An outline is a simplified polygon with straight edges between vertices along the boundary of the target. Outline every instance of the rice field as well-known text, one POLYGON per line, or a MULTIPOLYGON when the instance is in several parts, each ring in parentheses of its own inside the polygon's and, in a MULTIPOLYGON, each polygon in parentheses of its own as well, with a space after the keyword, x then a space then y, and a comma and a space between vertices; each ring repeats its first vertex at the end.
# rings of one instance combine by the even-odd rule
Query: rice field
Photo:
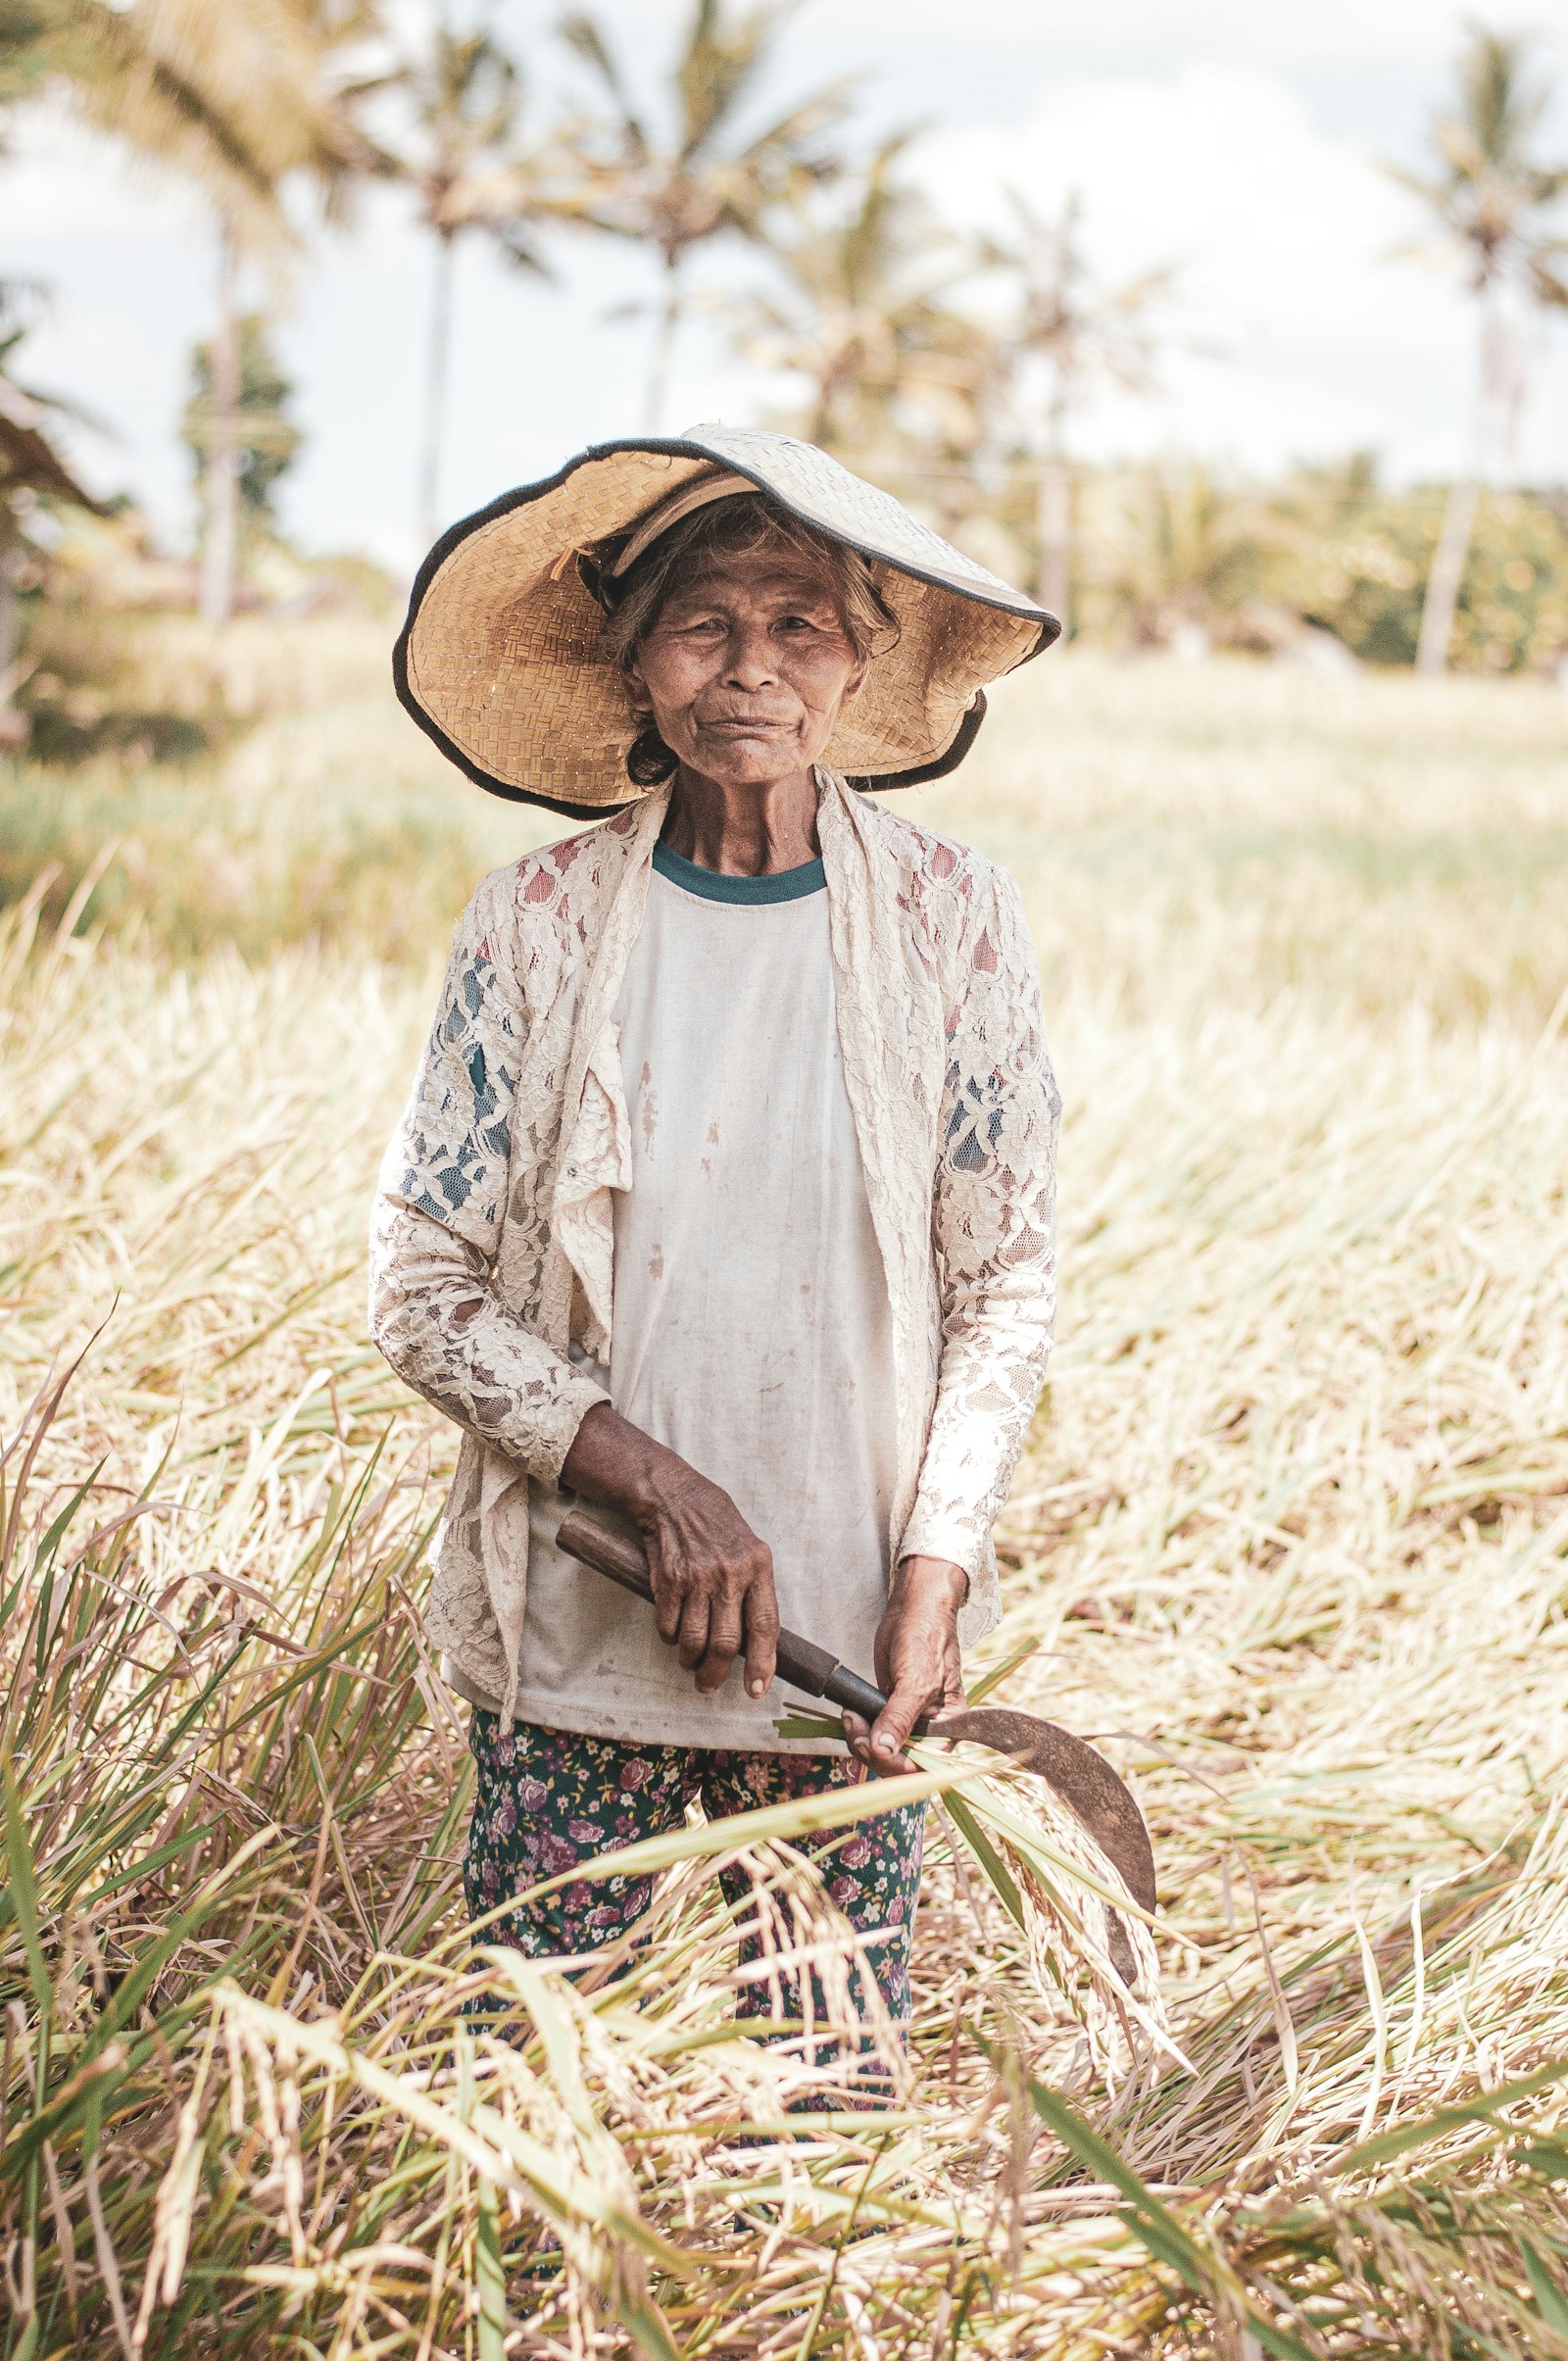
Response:
POLYGON ((468 1792, 464 1727, 418 1638, 421 1552, 452 1449, 368 1347, 361 1242, 374 1167, 421 1034, 448 923, 478 869, 551 831, 451 780, 375 684, 379 650, 346 646, 317 670, 256 651, 255 726, 201 773, 16 774, 0 793, 5 984, 0 1012, 0 1584, 3 1588, 0 2234, 7 2356, 1568 2356, 1568 704, 1533 685, 1319 678, 1261 666, 1049 661, 1004 690, 972 763, 917 810, 1016 867, 1035 927, 1063 1095, 1061 1319, 1049 1391, 1000 1534, 1009 1613, 975 1673, 1102 1744, 1139 1788, 1161 1864, 1156 1963, 1126 2007, 1100 1967, 1099 1864, 1004 1780, 939 1754, 912 2039, 888 2110, 856 2110, 842 2077, 737 2028, 734 1937, 710 1873, 739 1850, 775 1955, 810 1954, 842 2000, 846 1937, 779 1820, 693 1828, 666 1845, 653 1936, 624 1979, 567 1977, 471 1948, 456 1878, 468 1792))

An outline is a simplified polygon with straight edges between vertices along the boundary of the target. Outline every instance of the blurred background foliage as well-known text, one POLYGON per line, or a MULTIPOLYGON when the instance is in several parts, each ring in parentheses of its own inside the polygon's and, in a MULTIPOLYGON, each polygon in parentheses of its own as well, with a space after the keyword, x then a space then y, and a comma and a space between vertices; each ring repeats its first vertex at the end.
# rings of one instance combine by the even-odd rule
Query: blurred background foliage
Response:
POLYGON ((457 240, 479 236, 523 270, 560 276, 590 238, 632 242, 650 261, 646 423, 659 426, 673 348, 709 299, 690 277, 697 251, 727 241, 746 262, 751 283, 725 302, 718 328, 759 374, 758 415, 825 445, 999 572, 1034 586, 1082 645, 1116 655, 1220 653, 1333 671, 1364 665, 1568 679, 1568 492, 1510 480, 1510 422, 1544 327, 1568 300, 1560 269, 1568 171, 1544 150, 1551 87, 1531 41, 1473 26, 1421 171, 1398 170, 1474 306, 1478 342, 1472 464, 1453 483, 1391 484, 1370 452, 1261 482, 1178 452, 1129 465, 1090 464, 1084 427, 1102 396, 1150 393, 1181 341, 1180 273, 1157 256, 1130 281, 1097 275, 1078 198, 1048 214, 1013 194, 1005 225, 981 239, 940 220, 910 172, 914 127, 863 137, 852 87, 779 88, 776 47, 791 6, 697 0, 662 78, 622 60, 609 21, 570 14, 536 58, 513 55, 491 15, 343 0, 7 0, 0 7, 0 135, 34 104, 62 105, 207 208, 219 263, 217 318, 190 359, 181 432, 197 475, 195 544, 171 550, 126 499, 96 502, 72 471, 79 417, 27 380, 26 340, 48 291, 0 285, 0 751, 28 760, 7 799, 11 836, 51 834, 28 801, 44 776, 86 767, 80 794, 107 799, 154 766, 182 770, 197 801, 265 710, 265 624, 292 680, 315 647, 337 648, 355 684, 364 659, 324 626, 356 616, 381 649, 404 588, 361 557, 306 555, 280 529, 274 497, 302 442, 295 392, 275 357, 271 323, 318 227, 349 218, 359 189, 398 183, 431 233, 417 504, 437 522, 457 240), (546 63, 571 96, 541 98, 546 63))
MULTIPOLYGON (((238 375, 231 422, 236 450, 235 481, 241 516, 249 526, 276 526, 274 497, 277 485, 290 467, 303 438, 288 410, 294 388, 282 372, 274 353, 264 314, 253 313, 238 320, 236 341, 238 375)), ((219 421, 212 347, 203 344, 194 355, 192 391, 181 421, 181 437, 196 462, 199 484, 204 479, 219 421)))

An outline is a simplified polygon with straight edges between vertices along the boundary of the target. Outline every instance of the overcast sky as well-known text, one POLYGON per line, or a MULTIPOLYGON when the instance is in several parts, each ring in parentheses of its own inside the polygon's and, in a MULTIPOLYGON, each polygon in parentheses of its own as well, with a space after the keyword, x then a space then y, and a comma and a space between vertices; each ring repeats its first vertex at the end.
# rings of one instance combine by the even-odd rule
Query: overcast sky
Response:
MULTIPOLYGON (((1006 183, 1045 201, 1079 188, 1094 261, 1111 278, 1176 266, 1171 346, 1154 398, 1104 405, 1085 434, 1093 455, 1180 447, 1245 470, 1373 448, 1396 479, 1445 472, 1460 456, 1471 384, 1471 320, 1453 279, 1394 252, 1418 228, 1412 206, 1376 167, 1380 156, 1416 161, 1470 11, 1425 0, 807 0, 779 61, 783 95, 837 74, 860 75, 863 127, 925 123, 911 169, 944 214, 976 223, 994 218, 1006 183)), ((0 168, 0 268, 50 288, 50 310, 27 349, 27 374, 100 414, 114 437, 75 435, 74 455, 95 487, 132 489, 174 536, 189 528, 189 468, 175 433, 194 340, 208 329, 214 279, 213 229, 194 200, 151 187, 106 147, 34 116, 0 168)), ((354 229, 317 238, 299 268, 278 337, 308 440, 284 490, 286 523, 314 549, 364 547, 402 566, 415 557, 415 464, 429 257, 395 193, 363 204, 354 229)), ((503 270, 472 240, 462 251, 444 511, 452 516, 553 467, 583 442, 639 428, 648 322, 605 317, 648 293, 652 272, 640 255, 564 239, 554 287, 503 270)), ((775 392, 734 362, 724 344, 724 295, 757 268, 743 252, 706 267, 714 310, 685 340, 667 423, 756 418, 775 392)), ((1568 325, 1541 338, 1521 438, 1521 470, 1539 480, 1568 480, 1568 325)), ((687 0, 608 0, 600 12, 637 65, 653 69, 687 0)), ((557 8, 511 0, 502 18, 546 92, 565 79, 546 36, 557 8)), ((1536 32, 1568 96, 1568 6, 1543 0, 1489 21, 1536 32)), ((1558 104, 1551 126, 1568 154, 1568 106, 1558 104)))

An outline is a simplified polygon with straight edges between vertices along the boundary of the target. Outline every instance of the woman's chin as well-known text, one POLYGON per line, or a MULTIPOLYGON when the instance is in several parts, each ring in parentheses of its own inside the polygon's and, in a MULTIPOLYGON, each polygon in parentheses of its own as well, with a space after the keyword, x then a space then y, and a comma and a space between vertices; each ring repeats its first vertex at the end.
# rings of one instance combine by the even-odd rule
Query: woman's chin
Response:
POLYGON ((704 741, 695 748, 685 766, 719 785, 739 787, 763 787, 809 770, 810 761, 795 738, 766 736, 756 738, 722 738, 716 741, 704 741))

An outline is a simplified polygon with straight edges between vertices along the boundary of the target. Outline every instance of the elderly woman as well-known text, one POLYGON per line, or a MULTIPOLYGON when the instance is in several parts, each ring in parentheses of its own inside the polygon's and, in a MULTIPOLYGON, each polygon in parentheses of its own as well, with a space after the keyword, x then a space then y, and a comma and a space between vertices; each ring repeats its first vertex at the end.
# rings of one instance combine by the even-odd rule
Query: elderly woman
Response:
MULTIPOLYGON (((1036 967, 1012 879, 870 799, 960 761, 985 711, 980 686, 1051 643, 1056 621, 820 453, 776 435, 703 427, 681 440, 605 446, 450 531, 420 572, 398 657, 399 692, 418 722, 480 786, 576 816, 615 815, 487 877, 462 919, 426 1054, 383 1171, 373 1239, 372 1330, 393 1368, 464 1430, 425 1619, 452 1687, 470 1703, 478 1784, 465 1875, 470 1910, 482 1915, 583 1858, 678 1824, 695 1798, 714 1817, 898 1768, 919 1716, 962 1697, 960 1650, 1000 1614, 991 1529, 1037 1402, 1052 1333, 1056 1098, 1042 1035, 1036 967), (780 1620, 875 1676, 890 1699, 873 1728, 846 1714, 844 1743, 782 1737, 773 1647, 780 1620), (647 1610, 557 1549, 565 1494, 624 1519, 646 1546, 658 1606, 647 1610)), ((871 1951, 890 2012, 905 2015, 924 1807, 873 1815, 832 1853, 829 1890, 871 1951)), ((499 1933, 532 1953, 578 1954, 615 1937, 647 1906, 647 1881, 570 1884, 500 1916, 499 1933)))

